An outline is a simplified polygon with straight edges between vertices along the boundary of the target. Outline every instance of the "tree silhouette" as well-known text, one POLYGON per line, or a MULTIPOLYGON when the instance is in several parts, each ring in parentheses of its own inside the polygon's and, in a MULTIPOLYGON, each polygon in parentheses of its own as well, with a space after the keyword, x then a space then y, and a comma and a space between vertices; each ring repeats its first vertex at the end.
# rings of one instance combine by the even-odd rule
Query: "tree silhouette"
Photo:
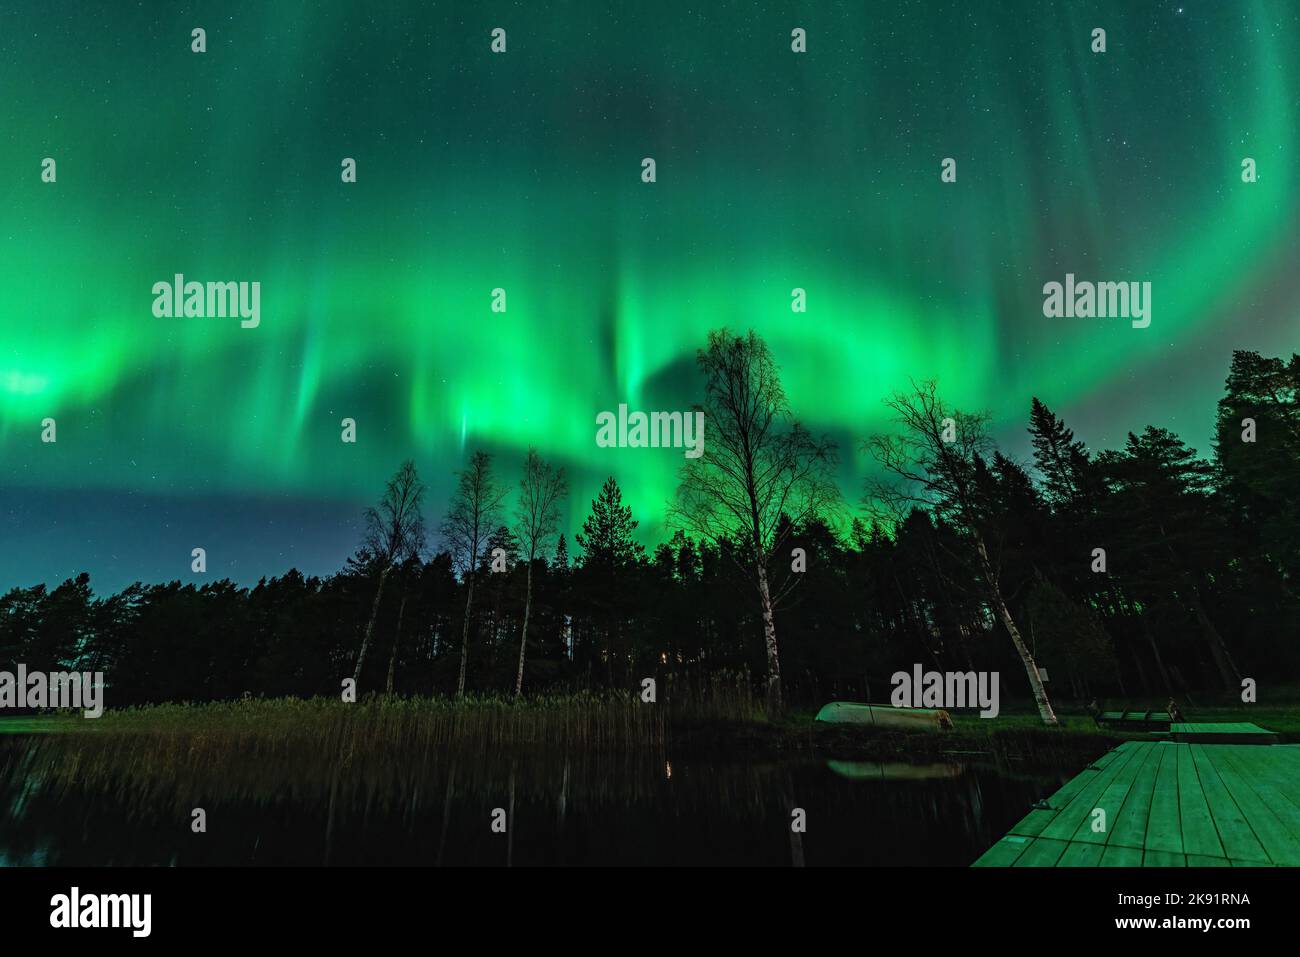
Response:
POLYGON ((835 510, 840 498, 833 477, 835 447, 829 440, 816 438, 792 417, 775 362, 765 342, 752 331, 742 338, 723 329, 709 332, 707 346, 697 354, 697 364, 705 379, 703 453, 683 467, 675 504, 669 514, 679 527, 715 543, 727 538, 740 547, 737 554, 755 582, 763 625, 767 672, 767 700, 774 713, 782 709, 781 669, 774 610, 781 596, 773 591, 770 574, 773 557, 783 548, 791 529, 813 517, 835 510))
POLYGON ((984 587, 989 603, 1009 634, 1026 673, 1040 716, 1047 727, 1059 724, 1046 690, 1038 665, 1013 616, 1002 584, 999 557, 990 547, 1006 534, 1006 525, 995 520, 980 474, 993 445, 987 433, 988 413, 972 414, 946 408, 937 392, 934 380, 913 384, 910 392, 897 392, 883 401, 894 413, 900 432, 874 435, 863 446, 885 470, 884 478, 868 480, 866 506, 897 522, 912 507, 927 507, 942 519, 953 521, 962 529, 969 544, 977 577, 984 587))
POLYGON ((515 535, 519 541, 526 567, 526 592, 517 673, 514 692, 516 699, 521 695, 528 635, 529 621, 533 597, 533 567, 558 529, 560 502, 567 493, 567 483, 563 471, 542 460, 535 449, 530 447, 525 460, 516 515, 515 535))
POLYGON ((492 471, 492 458, 487 452, 475 451, 465 469, 458 473, 457 484, 441 527, 441 534, 466 585, 466 595, 459 670, 455 696, 464 697, 475 583, 479 563, 483 559, 488 535, 498 526, 498 515, 507 490, 498 483, 492 471))
MULTIPOLYGON (((1214 458, 1207 461, 1169 430, 1138 426, 1119 449, 1092 453, 1041 400, 1027 409, 1035 466, 1028 470, 990 441, 985 418, 944 411, 933 389, 904 394, 904 406, 921 410, 920 425, 883 438, 873 449, 903 471, 886 470, 866 512, 842 530, 831 507, 797 516, 775 508, 771 539, 805 551, 808 563, 796 589, 772 582, 779 611, 781 699, 809 704, 877 698, 893 672, 920 662, 939 670, 997 670, 1006 678, 1007 703, 1033 690, 1019 648, 1005 637, 1008 617, 1028 651, 1052 671, 1051 705, 1117 694, 1126 703, 1234 689, 1238 675, 1265 675, 1273 686, 1300 679, 1300 603, 1295 588, 1300 537, 1300 451, 1294 430, 1300 361, 1234 353, 1218 415, 1214 458), (1090 558, 1095 547, 1106 552, 1105 571, 1090 558)), ((427 557, 389 543, 417 542, 418 480, 392 482, 367 525, 372 534, 337 574, 311 578, 293 570, 242 588, 229 581, 136 583, 108 597, 96 597, 85 574, 0 594, 0 669, 104 671, 110 708, 167 700, 209 701, 254 696, 336 695, 340 680, 358 675, 359 646, 368 634, 367 663, 377 634, 393 634, 385 690, 465 694, 470 639, 484 635, 475 674, 489 690, 519 688, 519 640, 531 693, 630 688, 629 678, 653 674, 699 687, 726 685, 748 671, 765 671, 767 647, 755 640, 753 545, 741 534, 698 535, 679 525, 645 557, 636 520, 611 476, 591 504, 570 569, 568 538, 540 536, 535 550, 503 524, 490 459, 474 456, 460 477, 456 514, 471 520, 451 528, 444 549, 427 557), (494 543, 505 549, 509 571, 482 583, 494 543), (376 556, 411 553, 387 566, 376 556), (410 533, 377 534, 394 523, 410 533)), ((705 448, 722 433, 709 423, 705 448)))
POLYGON ((406 460, 389 481, 379 505, 366 509, 364 538, 361 550, 364 561, 378 569, 380 576, 352 679, 359 684, 362 670, 378 614, 386 580, 397 563, 417 557, 426 542, 421 506, 426 489, 412 460, 406 460))

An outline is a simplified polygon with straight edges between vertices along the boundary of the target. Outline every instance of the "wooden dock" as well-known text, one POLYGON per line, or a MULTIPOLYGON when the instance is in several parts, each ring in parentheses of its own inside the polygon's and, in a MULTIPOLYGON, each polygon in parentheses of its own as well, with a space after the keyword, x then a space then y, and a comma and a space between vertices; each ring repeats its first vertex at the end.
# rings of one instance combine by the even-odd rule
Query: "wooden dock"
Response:
POLYGON ((1252 744, 1270 744, 1278 741, 1279 735, 1252 723, 1240 722, 1226 723, 1171 723, 1169 737, 1174 741, 1188 743, 1221 744, 1233 743, 1252 744))
POLYGON ((1149 866, 1300 866, 1300 745, 1200 744, 1169 741, 1129 741, 1113 749, 1058 790, 1043 809, 1033 809, 990 849, 972 866, 1149 866), (1104 811, 1104 829, 1094 830, 1094 822, 1103 822, 1096 810, 1104 811))

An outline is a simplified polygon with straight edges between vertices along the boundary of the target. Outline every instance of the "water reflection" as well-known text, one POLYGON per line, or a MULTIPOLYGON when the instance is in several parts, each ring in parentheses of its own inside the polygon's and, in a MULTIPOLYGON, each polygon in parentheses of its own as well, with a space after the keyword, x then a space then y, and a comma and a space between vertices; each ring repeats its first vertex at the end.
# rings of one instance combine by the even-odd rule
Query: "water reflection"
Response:
POLYGON ((464 754, 442 749, 400 754, 331 752, 331 748, 277 747, 220 743, 187 737, 118 742, 49 736, 0 740, 0 863, 41 865, 384 864, 525 866, 598 864, 881 865, 967 865, 1063 778, 1011 773, 983 764, 834 761, 719 760, 686 755, 574 753, 464 754), (191 833, 191 811, 200 806, 207 812, 207 834, 191 833), (494 833, 491 823, 496 808, 505 810, 506 832, 494 833), (806 833, 791 828, 795 808, 803 809, 806 833))
POLYGON ((954 762, 915 764, 900 762, 873 762, 836 760, 832 759, 826 762, 829 769, 841 776, 852 780, 911 781, 954 778, 960 776, 965 769, 964 765, 954 762))

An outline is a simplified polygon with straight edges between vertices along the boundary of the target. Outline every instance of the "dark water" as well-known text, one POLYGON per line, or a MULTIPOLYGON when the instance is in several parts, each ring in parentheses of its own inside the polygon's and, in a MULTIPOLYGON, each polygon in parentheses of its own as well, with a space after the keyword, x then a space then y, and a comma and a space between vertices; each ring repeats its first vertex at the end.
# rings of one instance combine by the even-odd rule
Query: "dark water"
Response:
POLYGON ((0 865, 517 865, 968 865, 1069 774, 1031 773, 967 760, 922 764, 891 763, 735 761, 579 755, 517 758, 447 755, 386 762, 382 772, 349 770, 313 755, 227 755, 214 762, 154 767, 146 756, 107 768, 50 738, 0 738, 0 865), (193 833, 191 811, 197 806, 207 811, 207 833, 193 833), (505 811, 506 833, 494 833, 491 824, 495 808, 505 811), (805 812, 806 833, 791 832, 794 808, 805 812))

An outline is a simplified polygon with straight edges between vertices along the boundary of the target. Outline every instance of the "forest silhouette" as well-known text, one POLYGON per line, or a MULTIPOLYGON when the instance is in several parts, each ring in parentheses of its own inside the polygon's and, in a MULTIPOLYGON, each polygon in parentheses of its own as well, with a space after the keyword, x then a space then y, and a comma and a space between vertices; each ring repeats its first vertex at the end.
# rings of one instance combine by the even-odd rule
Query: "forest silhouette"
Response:
POLYGON ((340 572, 307 578, 294 569, 245 589, 225 579, 204 584, 136 584, 110 596, 96 596, 86 573, 54 586, 15 587, 0 599, 0 669, 104 671, 109 706, 254 697, 338 695, 344 678, 355 677, 359 694, 552 693, 584 689, 636 690, 644 677, 742 675, 775 705, 842 699, 888 701, 890 674, 913 667, 1000 672, 1004 702, 1035 702, 1030 661, 1043 670, 1045 693, 1057 704, 1240 692, 1243 678, 1277 685, 1300 673, 1300 361, 1235 351, 1218 407, 1213 450, 1201 456, 1170 430, 1150 424, 1129 434, 1122 448, 1093 451, 1040 399, 1026 397, 1033 461, 1018 463, 988 439, 984 415, 948 410, 935 383, 916 383, 885 401, 897 414, 894 431, 860 439, 882 468, 872 480, 845 494, 825 483, 836 449, 803 429, 785 404, 775 364, 761 339, 719 330, 698 357, 710 389, 703 407, 710 416, 770 414, 755 472, 776 482, 767 492, 729 469, 718 421, 708 422, 706 457, 683 467, 682 490, 666 507, 672 538, 645 549, 615 476, 608 477, 573 543, 556 529, 555 503, 567 490, 563 474, 535 449, 518 463, 476 452, 443 516, 427 516, 439 533, 426 537, 418 463, 404 463, 367 519, 367 536, 340 572), (771 389, 747 408, 718 406, 715 387, 738 383, 771 389), (716 508, 731 488, 753 507, 754 523, 716 508), (925 414, 933 414, 937 442, 923 434, 925 414))

